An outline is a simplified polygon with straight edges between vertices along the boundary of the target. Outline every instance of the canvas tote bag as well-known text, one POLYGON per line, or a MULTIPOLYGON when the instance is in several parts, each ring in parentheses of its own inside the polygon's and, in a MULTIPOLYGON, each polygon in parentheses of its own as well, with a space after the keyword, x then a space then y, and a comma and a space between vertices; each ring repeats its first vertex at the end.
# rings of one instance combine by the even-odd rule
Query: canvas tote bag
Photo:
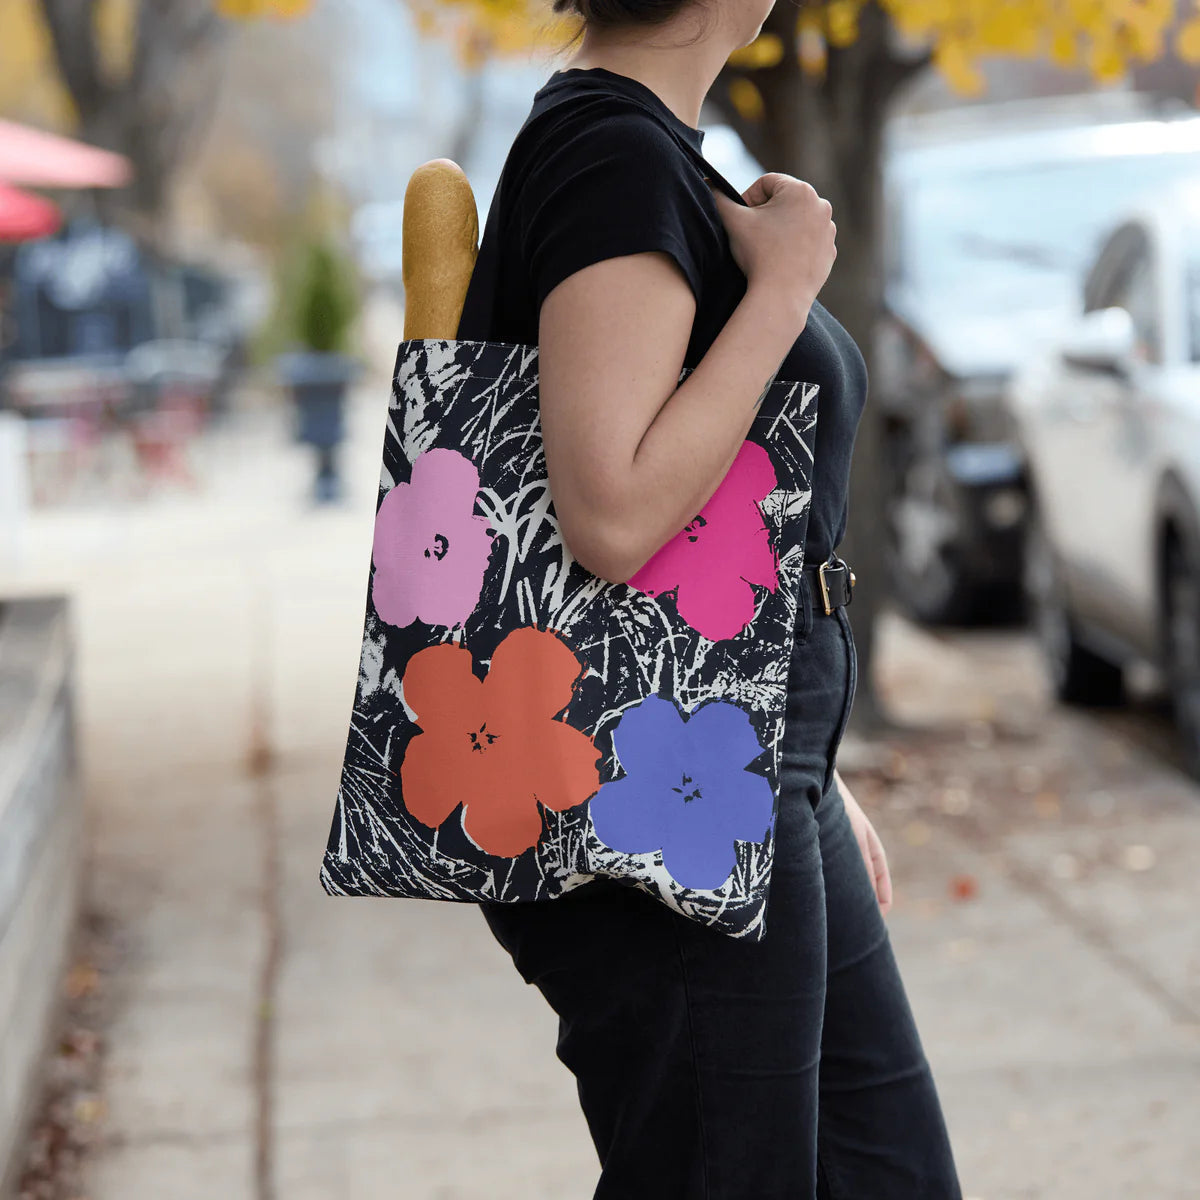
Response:
MULTIPOLYGON (((627 582, 611 583, 580 566, 560 535, 540 436, 537 346, 477 340, 412 339, 399 344, 385 433, 359 673, 321 883, 331 895, 405 897, 453 901, 548 902, 598 877, 644 889, 681 914, 726 935, 760 940, 765 932, 788 679, 809 513, 818 388, 813 382, 774 379, 735 461, 707 505, 627 582)), ((484 244, 473 268, 496 277, 495 247, 484 244)), ((734 196, 736 192, 672 129, 680 145, 734 196)))

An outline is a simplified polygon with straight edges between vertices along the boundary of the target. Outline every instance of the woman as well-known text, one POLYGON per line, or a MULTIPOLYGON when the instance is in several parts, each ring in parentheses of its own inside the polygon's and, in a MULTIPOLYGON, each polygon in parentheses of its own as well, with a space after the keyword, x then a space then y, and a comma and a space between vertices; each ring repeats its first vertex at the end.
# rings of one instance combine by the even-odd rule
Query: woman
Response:
POLYGON ((741 197, 675 139, 701 150, 700 103, 731 51, 754 40, 771 5, 763 0, 578 0, 585 23, 579 53, 542 86, 505 162, 457 336, 539 345, 540 406, 550 482, 564 539, 585 568, 623 582, 704 507, 746 436, 765 385, 773 376, 821 384, 804 593, 790 674, 786 743, 765 938, 756 943, 712 931, 637 889, 598 879, 551 902, 481 904, 485 919, 527 983, 536 984, 561 1019, 557 1054, 576 1077, 580 1101, 602 1164, 596 1200, 950 1200, 961 1196, 940 1104, 883 922, 892 895, 885 855, 872 825, 838 777, 834 761, 857 683, 854 645, 843 605, 826 614, 816 576, 845 533, 850 453, 866 396, 866 367, 856 344, 816 298, 836 258, 831 206, 806 183, 782 174, 765 174, 741 197), (495 270, 499 303, 485 301, 495 270), (677 388, 681 365, 695 368, 677 388))

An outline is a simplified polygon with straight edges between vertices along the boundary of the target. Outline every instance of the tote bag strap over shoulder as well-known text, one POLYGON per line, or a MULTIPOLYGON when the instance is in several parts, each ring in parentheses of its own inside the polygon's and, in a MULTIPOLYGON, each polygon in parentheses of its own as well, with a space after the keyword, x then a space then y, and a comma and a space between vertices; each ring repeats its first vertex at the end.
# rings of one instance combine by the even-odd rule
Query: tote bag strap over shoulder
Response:
POLYGON ((725 193, 736 202, 744 205, 746 202, 736 188, 718 172, 706 158, 664 118, 662 113, 649 103, 629 96, 622 95, 623 100, 636 105, 654 117, 670 134, 677 144, 699 167, 704 177, 720 186, 725 193))
MULTIPOLYGON (((504 208, 501 191, 510 187, 519 189, 522 179, 506 179, 502 175, 487 221, 459 323, 458 338, 474 336, 486 340, 480 333, 472 335, 470 331, 490 331, 494 326, 494 319, 499 298, 499 259, 501 242, 505 232, 501 227, 500 216, 504 208)), ((712 181, 737 203, 746 204, 741 195, 664 117, 652 104, 623 93, 598 93, 597 99, 615 101, 619 107, 634 106, 649 114, 668 132, 679 147, 699 168, 705 178, 712 181)), ((521 134, 526 134, 542 119, 562 105, 577 102, 577 97, 569 97, 550 104, 522 126, 521 134)))

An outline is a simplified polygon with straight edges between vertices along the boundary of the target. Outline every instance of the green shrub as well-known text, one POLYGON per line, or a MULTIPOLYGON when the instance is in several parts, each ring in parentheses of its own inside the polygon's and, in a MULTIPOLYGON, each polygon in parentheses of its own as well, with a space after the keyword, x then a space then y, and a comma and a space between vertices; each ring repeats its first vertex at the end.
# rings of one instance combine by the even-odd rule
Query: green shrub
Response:
POLYGON ((349 335, 358 316, 359 302, 357 286, 350 266, 328 241, 314 241, 307 245, 295 300, 294 337, 307 350, 326 353, 346 353, 349 349, 349 335))
POLYGON ((325 351, 331 348, 338 352, 353 354, 357 348, 351 336, 360 308, 360 290, 354 263, 337 251, 336 244, 328 238, 309 234, 302 240, 292 241, 290 250, 281 256, 275 267, 274 302, 270 313, 253 338, 251 354, 255 365, 266 366, 282 354, 298 350, 325 351))

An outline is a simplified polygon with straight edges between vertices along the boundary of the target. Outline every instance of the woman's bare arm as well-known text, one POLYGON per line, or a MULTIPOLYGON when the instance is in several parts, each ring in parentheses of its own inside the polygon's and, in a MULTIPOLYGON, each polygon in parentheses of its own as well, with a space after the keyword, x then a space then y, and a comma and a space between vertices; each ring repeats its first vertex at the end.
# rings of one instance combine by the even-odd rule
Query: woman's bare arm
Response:
POLYGON ((539 335, 541 413, 550 481, 564 540, 582 566, 611 581, 625 581, 696 515, 718 487, 746 437, 767 384, 803 327, 808 313, 752 286, 688 379, 676 387, 695 317, 695 298, 681 270, 669 255, 655 251, 605 259, 572 274, 548 294, 541 309, 539 335))
POLYGON ((591 572, 614 582, 625 581, 694 518, 718 487, 746 438, 766 388, 804 326, 812 303, 836 256, 831 207, 805 182, 776 173, 763 176, 744 193, 745 206, 719 194, 718 205, 735 259, 749 280, 743 298, 692 373, 677 386, 696 311, 695 298, 680 267, 668 253, 657 250, 604 259, 572 273, 546 295, 539 316, 539 372, 541 416, 551 488, 564 540, 577 559, 591 572))

